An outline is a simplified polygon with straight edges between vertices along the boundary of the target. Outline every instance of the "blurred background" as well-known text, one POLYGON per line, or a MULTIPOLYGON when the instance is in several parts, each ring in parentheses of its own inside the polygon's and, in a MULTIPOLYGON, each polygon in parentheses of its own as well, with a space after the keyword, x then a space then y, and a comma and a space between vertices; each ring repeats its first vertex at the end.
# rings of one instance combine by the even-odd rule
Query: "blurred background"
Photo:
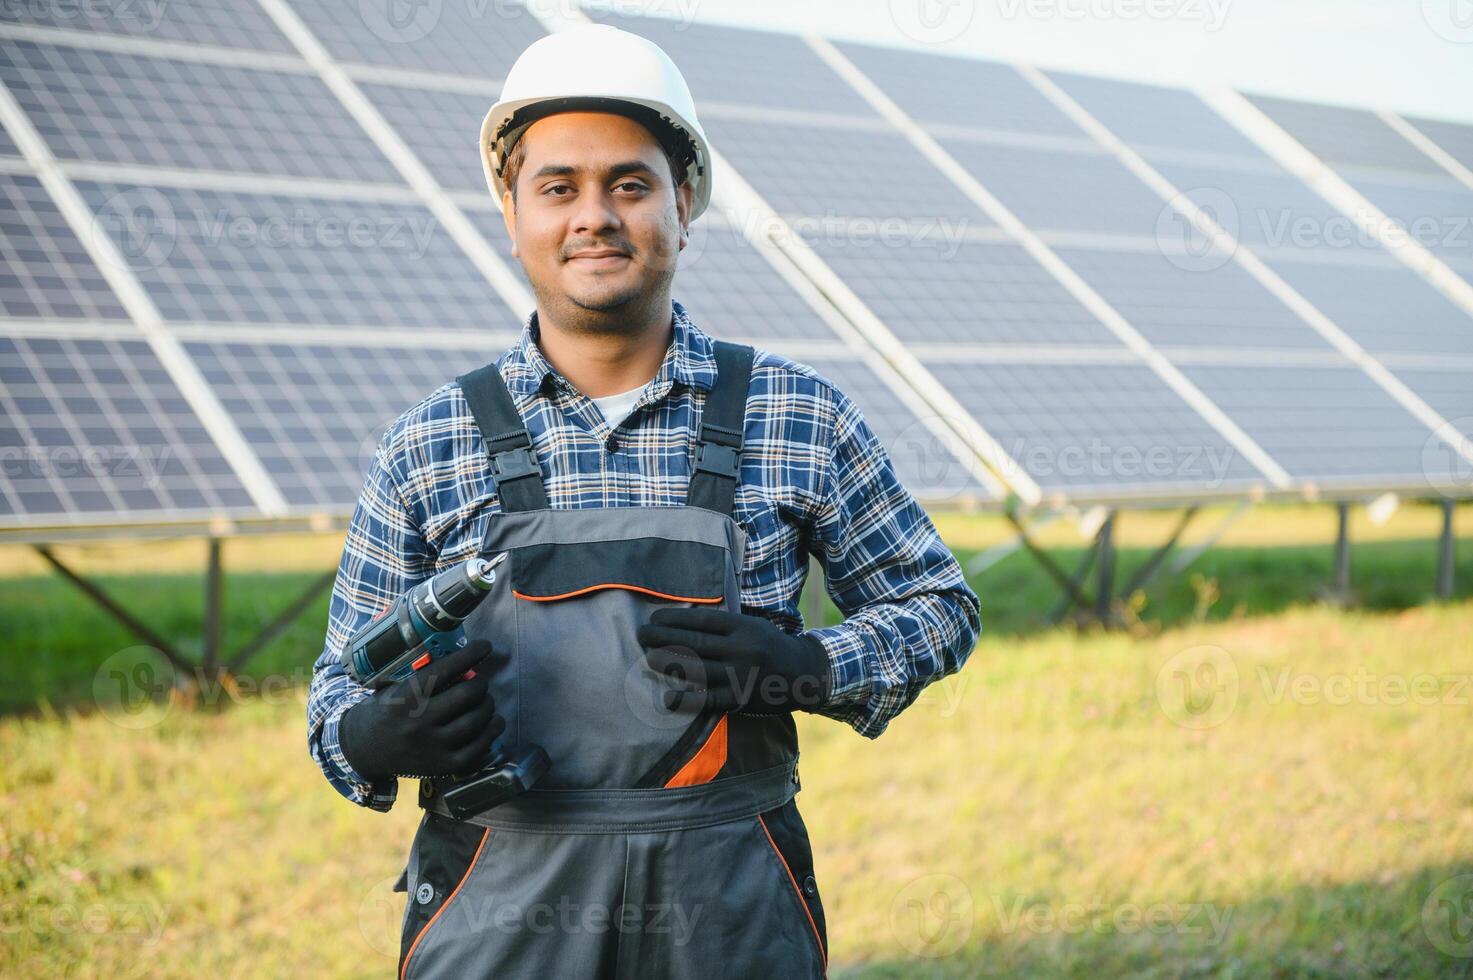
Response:
MULTIPOLYGON (((533 302, 481 173, 475 135, 509 65, 534 38, 585 19, 614 23, 656 40, 685 72, 716 155, 713 204, 682 255, 673 293, 707 332, 807 362, 857 400, 908 487, 928 508, 982 600, 983 637, 963 672, 931 688, 875 742, 821 717, 802 717, 804 793, 836 976, 1473 976, 1473 530, 1473 5, 1466 0, 853 0, 647 0, 582 6, 559 0, 0 0, 0 850, 0 974, 17 976, 380 975, 394 970, 404 896, 391 891, 420 813, 409 790, 387 816, 352 807, 330 789, 306 753, 304 703, 347 519, 385 424, 444 382, 515 344, 533 302)), ((803 605, 808 626, 839 622, 816 564, 803 605)))

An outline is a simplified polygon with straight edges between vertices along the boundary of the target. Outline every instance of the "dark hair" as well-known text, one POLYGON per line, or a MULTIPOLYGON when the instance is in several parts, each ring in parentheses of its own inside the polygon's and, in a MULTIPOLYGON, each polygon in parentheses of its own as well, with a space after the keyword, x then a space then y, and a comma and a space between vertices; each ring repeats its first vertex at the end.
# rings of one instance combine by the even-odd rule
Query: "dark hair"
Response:
POLYGON ((689 179, 689 168, 695 157, 694 147, 686 131, 649 107, 634 103, 596 98, 563 98, 519 109, 503 127, 501 133, 515 141, 503 164, 501 174, 504 184, 511 192, 515 203, 517 178, 525 157, 525 131, 534 122, 548 115, 564 111, 600 111, 623 115, 643 125, 660 144, 676 188, 689 179))

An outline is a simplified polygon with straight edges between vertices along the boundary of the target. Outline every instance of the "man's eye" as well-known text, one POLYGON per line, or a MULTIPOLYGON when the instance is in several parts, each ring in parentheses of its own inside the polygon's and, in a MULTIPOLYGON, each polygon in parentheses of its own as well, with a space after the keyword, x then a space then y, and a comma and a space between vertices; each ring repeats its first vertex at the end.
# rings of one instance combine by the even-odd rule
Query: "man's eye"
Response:
POLYGON ((552 194, 557 191, 570 191, 573 189, 567 185, 552 185, 544 190, 544 194, 552 194))
POLYGON ((636 181, 626 181, 615 186, 620 189, 631 188, 637 191, 641 191, 645 189, 643 183, 636 181))

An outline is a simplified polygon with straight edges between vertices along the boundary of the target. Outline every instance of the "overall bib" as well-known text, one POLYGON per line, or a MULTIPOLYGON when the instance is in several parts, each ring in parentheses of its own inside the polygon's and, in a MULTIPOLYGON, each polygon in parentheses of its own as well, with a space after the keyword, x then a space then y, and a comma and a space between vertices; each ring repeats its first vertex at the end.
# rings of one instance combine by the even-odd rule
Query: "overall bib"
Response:
POLYGON ((715 714, 689 695, 671 709, 662 698, 673 682, 648 666, 635 630, 663 605, 706 605, 738 613, 745 532, 732 517, 753 348, 716 341, 718 380, 704 401, 686 505, 550 509, 531 438, 494 363, 458 378, 480 429, 502 504, 483 538, 482 558, 510 552, 493 590, 464 625, 468 638, 485 637, 502 656, 488 686, 508 727, 501 742, 541 744, 551 767, 532 791, 465 821, 452 820, 429 780, 421 781, 422 818, 402 881, 407 897, 400 957, 400 978, 821 978, 826 970, 827 938, 807 834, 796 807, 798 743, 791 715, 715 714))

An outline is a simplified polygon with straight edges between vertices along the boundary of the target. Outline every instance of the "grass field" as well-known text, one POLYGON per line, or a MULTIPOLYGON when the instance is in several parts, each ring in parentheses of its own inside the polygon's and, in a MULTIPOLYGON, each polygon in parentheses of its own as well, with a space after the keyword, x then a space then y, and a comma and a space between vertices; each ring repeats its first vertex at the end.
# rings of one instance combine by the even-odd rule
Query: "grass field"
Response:
MULTIPOLYGON (((1473 600, 1473 542, 1463 541, 1459 600, 1430 603, 1432 517, 1409 507, 1384 527, 1356 527, 1355 586, 1364 608, 1343 612, 1314 602, 1330 571, 1323 513, 1289 508, 1259 514, 1179 579, 1152 591, 1130 635, 1035 629, 1054 595, 1026 557, 1014 555, 975 579, 988 629, 966 669, 928 693, 873 743, 826 719, 803 717, 803 794, 829 924, 836 976, 1473 976, 1473 600)), ((165 705, 141 711, 86 710, 107 689, 109 666, 147 664, 129 639, 57 581, 35 576, 24 554, 10 553, 0 601, 7 664, 15 665, 0 729, 0 976, 382 975, 392 971, 402 896, 390 892, 418 816, 410 783, 388 816, 356 809, 333 794, 306 755, 301 684, 321 641, 325 603, 258 659, 246 680, 262 689, 219 712, 165 705)), ((73 552, 135 611, 179 640, 199 630, 197 552, 181 547, 176 558, 73 552)), ((229 633, 238 640, 336 556, 332 545, 303 538, 292 572, 241 571, 228 583, 229 633)), ((993 519, 947 517, 938 522, 962 561, 1003 536, 993 519)), ((1170 523, 1157 515, 1126 515, 1121 524, 1123 576, 1170 523)), ((1047 533, 1060 561, 1071 565, 1083 542, 1057 525, 1047 533)), ((231 547, 229 568, 251 568, 252 544, 231 547)))

